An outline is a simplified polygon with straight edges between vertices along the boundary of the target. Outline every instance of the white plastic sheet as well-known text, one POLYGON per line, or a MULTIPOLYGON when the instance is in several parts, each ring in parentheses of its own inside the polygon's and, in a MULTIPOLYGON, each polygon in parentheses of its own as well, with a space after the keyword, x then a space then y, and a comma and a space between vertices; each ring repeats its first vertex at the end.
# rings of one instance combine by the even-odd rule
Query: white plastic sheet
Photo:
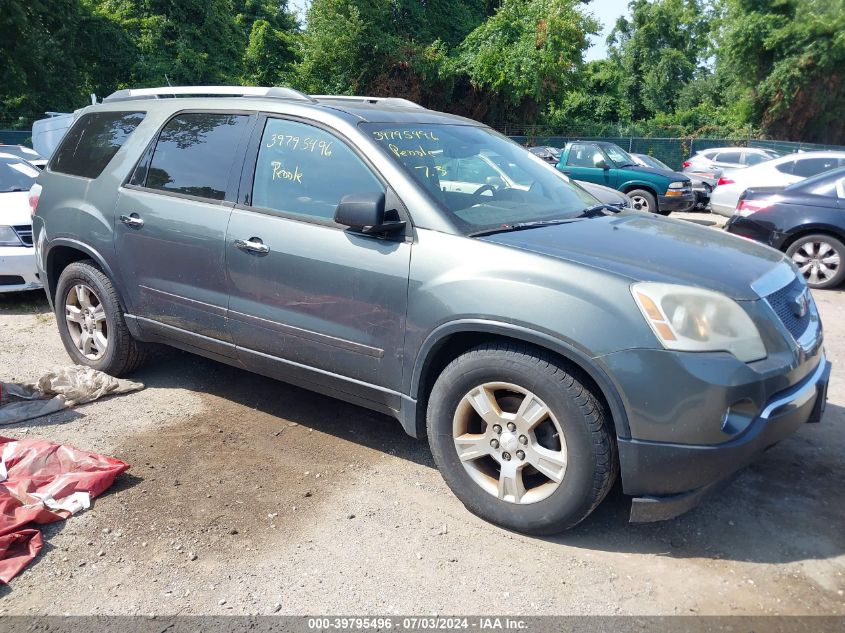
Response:
POLYGON ((117 378, 91 368, 76 365, 64 367, 53 367, 33 383, 8 383, 0 381, 0 425, 18 422, 54 413, 63 409, 92 401, 107 395, 120 394, 143 389, 144 384, 117 378))

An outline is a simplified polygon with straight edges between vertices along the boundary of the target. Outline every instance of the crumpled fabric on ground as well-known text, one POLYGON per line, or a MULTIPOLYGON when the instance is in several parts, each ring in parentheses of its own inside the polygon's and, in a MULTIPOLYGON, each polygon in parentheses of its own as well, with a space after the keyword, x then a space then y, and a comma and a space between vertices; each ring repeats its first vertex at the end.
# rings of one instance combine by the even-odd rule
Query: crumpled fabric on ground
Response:
POLYGON ((54 413, 65 408, 89 402, 105 396, 125 393, 145 388, 142 383, 116 378, 88 367, 75 365, 64 367, 55 367, 49 370, 34 383, 7 383, 0 381, 0 425, 10 424, 54 413), (12 400, 6 403, 8 397, 19 401, 12 400))
POLYGON ((128 464, 116 459, 39 439, 15 439, 0 437, 0 582, 7 583, 38 555, 43 545, 43 536, 32 525, 45 524, 63 520, 90 506, 91 500, 109 488, 117 476, 129 468, 128 464))

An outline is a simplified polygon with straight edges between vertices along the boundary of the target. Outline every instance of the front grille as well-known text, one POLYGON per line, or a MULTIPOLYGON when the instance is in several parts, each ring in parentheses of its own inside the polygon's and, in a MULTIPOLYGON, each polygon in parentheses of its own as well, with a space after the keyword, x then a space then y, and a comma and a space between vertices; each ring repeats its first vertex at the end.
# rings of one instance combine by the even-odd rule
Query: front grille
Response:
POLYGON ((0 286, 10 286, 23 285, 25 282, 22 276, 9 275, 0 275, 0 286))
POLYGON ((809 306, 802 317, 795 312, 795 301, 805 292, 810 292, 801 278, 796 277, 792 282, 783 288, 767 296, 766 300, 773 309, 792 336, 797 340, 805 333, 811 322, 811 317, 809 306))
POLYGON ((25 246, 33 246, 33 234, 31 225, 20 225, 12 227, 13 229, 25 246))

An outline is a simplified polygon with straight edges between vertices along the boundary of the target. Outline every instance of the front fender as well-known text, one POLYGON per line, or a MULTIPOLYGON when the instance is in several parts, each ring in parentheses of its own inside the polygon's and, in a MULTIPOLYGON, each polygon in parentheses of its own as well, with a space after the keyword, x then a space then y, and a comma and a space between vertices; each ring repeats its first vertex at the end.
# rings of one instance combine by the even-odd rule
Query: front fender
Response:
POLYGON ((517 340, 549 350, 572 362, 589 375, 600 389, 608 405, 619 437, 630 438, 630 433, 627 416, 618 387, 598 359, 591 358, 585 351, 565 342, 554 335, 517 324, 485 319, 459 319, 441 325, 432 331, 424 341, 415 360, 410 379, 409 391, 415 399, 420 400, 423 377, 430 361, 443 343, 455 335, 483 333, 517 340))
POLYGON ((668 183, 663 186, 643 180, 630 180, 622 183, 618 188, 621 191, 626 192, 635 189, 646 189, 655 193, 655 195, 661 195, 665 193, 668 187, 668 183))

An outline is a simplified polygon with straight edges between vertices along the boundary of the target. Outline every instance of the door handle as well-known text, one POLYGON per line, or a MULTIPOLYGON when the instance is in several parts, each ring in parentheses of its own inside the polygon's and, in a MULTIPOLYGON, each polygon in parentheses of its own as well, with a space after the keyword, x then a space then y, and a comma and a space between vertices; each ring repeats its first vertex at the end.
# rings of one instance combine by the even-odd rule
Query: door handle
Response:
POLYGON ((237 248, 247 252, 251 252, 259 254, 267 254, 270 250, 269 246, 263 243, 260 238, 253 237, 247 240, 238 239, 234 240, 234 246, 237 248))
POLYGON ((133 213, 128 216, 126 215, 120 215, 119 219, 124 224, 133 228, 141 228, 144 224, 144 220, 139 217, 137 213, 133 213))

